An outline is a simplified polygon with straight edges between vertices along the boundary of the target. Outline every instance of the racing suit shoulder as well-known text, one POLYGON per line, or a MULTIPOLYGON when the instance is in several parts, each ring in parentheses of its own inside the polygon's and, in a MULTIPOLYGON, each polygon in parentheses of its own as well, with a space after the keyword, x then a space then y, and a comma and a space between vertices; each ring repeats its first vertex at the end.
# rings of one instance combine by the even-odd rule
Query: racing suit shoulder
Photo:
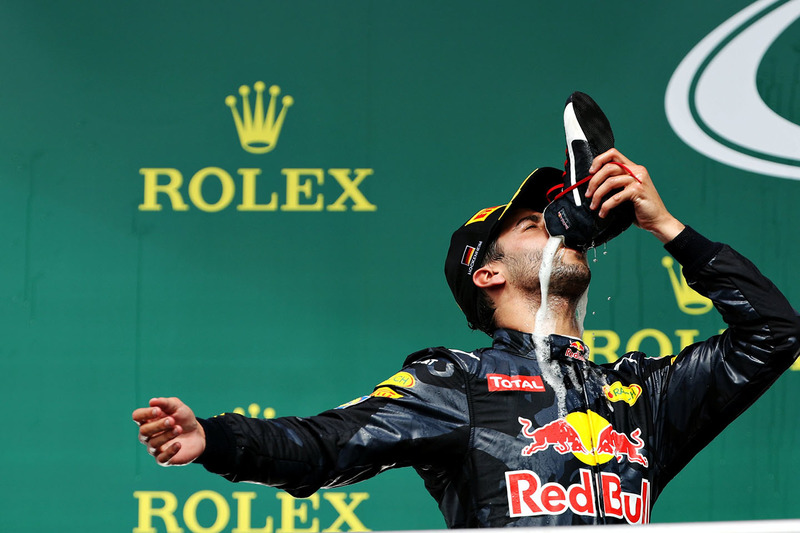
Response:
MULTIPOLYGON (((447 367, 449 362, 453 367, 454 372, 447 377, 454 375, 456 371, 468 375, 475 374, 480 365, 480 356, 474 352, 467 352, 460 350, 447 348, 440 346, 429 348, 410 354, 404 362, 404 367, 415 365, 423 365, 430 366, 432 361, 434 367, 438 368, 443 367, 447 367)), ((466 380, 466 375, 461 377, 466 380)))

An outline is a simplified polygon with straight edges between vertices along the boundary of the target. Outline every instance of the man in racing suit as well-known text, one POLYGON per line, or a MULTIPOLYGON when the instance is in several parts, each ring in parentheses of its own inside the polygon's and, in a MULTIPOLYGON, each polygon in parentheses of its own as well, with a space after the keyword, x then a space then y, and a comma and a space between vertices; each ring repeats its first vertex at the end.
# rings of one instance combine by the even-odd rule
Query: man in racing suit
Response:
MULTIPOLYGON (((637 225, 653 233, 682 265, 691 287, 712 300, 729 327, 724 333, 688 347, 673 357, 649 358, 638 352, 628 353, 613 364, 597 365, 589 361, 576 311, 589 280, 585 254, 562 248, 557 252, 544 306, 538 276, 547 237, 542 221, 544 194, 520 191, 508 205, 482 210, 457 232, 490 223, 501 232, 493 237, 501 251, 477 265, 470 256, 488 242, 464 248, 459 240, 449 251, 469 270, 471 283, 486 295, 494 309, 491 329, 493 346, 470 353, 439 347, 409 355, 402 370, 376 387, 373 393, 314 417, 261 420, 230 414, 202 420, 177 398, 156 398, 134 413, 142 441, 161 464, 184 464, 194 461, 232 481, 251 481, 276 487, 303 498, 322 488, 352 484, 392 467, 413 466, 438 504, 449 527, 485 527, 609 523, 647 523, 652 505, 665 486, 686 463, 750 405, 791 365, 800 350, 800 318, 779 291, 750 262, 725 245, 711 242, 672 217, 664 207, 646 170, 612 150, 596 158, 587 196, 602 216, 624 201, 633 203, 637 225), (536 336, 545 320, 552 326, 546 337, 536 336), (612 188, 621 192, 601 201, 612 188)), ((538 170, 527 181, 540 192, 552 177, 549 169, 538 170)), ((475 313, 453 288, 460 305, 471 321, 475 313)))

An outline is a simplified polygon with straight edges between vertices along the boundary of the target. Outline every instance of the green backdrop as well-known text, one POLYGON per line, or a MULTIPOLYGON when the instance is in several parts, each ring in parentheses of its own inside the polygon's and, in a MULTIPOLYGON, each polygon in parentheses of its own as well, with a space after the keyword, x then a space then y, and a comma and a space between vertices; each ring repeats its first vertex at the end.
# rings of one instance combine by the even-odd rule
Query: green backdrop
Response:
MULTIPOLYGON (((297 502, 270 488, 229 483, 195 467, 160 469, 138 443, 129 412, 158 395, 179 396, 203 417, 238 408, 253 416, 311 415, 364 394, 397 370, 408 353, 433 344, 468 350, 487 344, 489 338, 467 329, 442 277, 443 256, 452 230, 476 210, 505 202, 531 169, 563 162, 562 103, 574 89, 592 94, 610 117, 620 150, 649 169, 672 213, 713 239, 731 243, 757 263, 795 303, 800 302, 796 245, 800 183, 790 177, 757 172, 705 155, 680 138, 666 116, 665 95, 673 72, 696 44, 750 3, 728 0, 649 2, 403 1, 280 2, 275 0, 132 2, 3 0, 0 4, 0 193, 3 201, 0 264, 0 357, 4 412, 0 531, 175 531, 293 531, 443 528, 436 506, 413 471, 390 471, 367 482, 297 502), (252 113, 257 81, 281 90, 258 154, 241 143, 227 98, 244 115, 240 86, 248 87, 252 113)), ((800 371, 788 373, 672 482, 654 508, 653 522, 798 517, 800 371)), ((661 245, 635 228, 597 252, 585 335, 600 362, 638 346, 652 355, 675 352, 688 341, 717 333, 722 321, 672 284, 661 245)), ((795 22, 775 34, 754 79, 768 108, 790 124, 800 120, 797 94, 800 29, 795 22)), ((721 91, 717 98, 735 115, 749 113, 721 91)), ((789 8, 798 2, 769 1, 760 5, 789 8)))

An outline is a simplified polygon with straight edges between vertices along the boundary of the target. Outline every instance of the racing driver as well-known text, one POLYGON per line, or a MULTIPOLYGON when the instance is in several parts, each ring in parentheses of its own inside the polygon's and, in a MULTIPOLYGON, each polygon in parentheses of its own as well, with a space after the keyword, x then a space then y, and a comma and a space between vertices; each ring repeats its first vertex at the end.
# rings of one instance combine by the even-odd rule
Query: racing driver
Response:
POLYGON ((446 278, 469 323, 493 337, 492 347, 469 352, 436 347, 410 355, 399 373, 378 385, 373 393, 313 417, 264 420, 229 414, 201 420, 178 398, 156 398, 133 412, 141 440, 160 465, 181 465, 194 462, 230 480, 262 483, 285 490, 295 497, 307 497, 319 489, 352 484, 392 467, 413 466, 437 502, 449 528, 648 522, 652 505, 667 483, 704 447, 789 368, 800 350, 800 318, 782 294, 747 260, 726 245, 710 241, 672 216, 661 201, 647 170, 612 148, 594 158, 584 196, 601 220, 621 205, 633 206, 633 224, 653 234, 682 266, 691 287, 711 299, 729 327, 724 333, 687 347, 675 356, 648 358, 641 352, 628 353, 613 364, 595 365, 581 341, 580 307, 591 277, 584 252, 562 246, 548 249, 550 238, 543 221, 548 190, 562 182, 562 172, 542 167, 530 175, 508 205, 481 210, 453 234, 446 262, 446 278))

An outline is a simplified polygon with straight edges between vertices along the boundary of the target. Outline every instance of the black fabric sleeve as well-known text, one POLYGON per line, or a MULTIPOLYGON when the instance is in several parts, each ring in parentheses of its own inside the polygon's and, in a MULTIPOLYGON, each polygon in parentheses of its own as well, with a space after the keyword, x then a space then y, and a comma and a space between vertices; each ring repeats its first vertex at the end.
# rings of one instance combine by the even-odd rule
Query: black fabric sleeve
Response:
POLYGON ((687 347, 666 366, 663 359, 652 364, 660 369, 649 376, 649 385, 655 392, 653 415, 662 474, 659 484, 664 485, 695 455, 762 394, 796 359, 800 350, 800 317, 781 293, 751 262, 727 246, 712 243, 688 228, 667 247, 684 266, 684 274, 690 286, 712 300, 728 326, 724 333, 687 347), (706 260, 708 249, 717 250, 706 260))
POLYGON ((227 425, 220 419, 216 417, 209 419, 197 418, 204 430, 206 441, 205 450, 195 462, 204 466, 210 471, 219 474, 226 474, 226 457, 232 457, 235 453, 235 440, 227 425))
POLYGON ((432 349, 410 358, 402 371, 378 385, 372 394, 310 418, 287 417, 270 420, 254 419, 235 414, 227 414, 201 421, 207 437, 206 449, 197 462, 210 471, 233 481, 247 481, 265 484, 284 490, 297 497, 306 497, 319 489, 350 484, 370 477, 386 469, 401 466, 427 467, 462 461, 469 439, 469 413, 464 374, 451 352, 443 349, 432 349), (440 371, 438 367, 455 369, 449 373, 440 371))
POLYGON ((682 232, 671 241, 663 246, 683 267, 685 272, 691 275, 704 265, 708 263, 719 251, 724 246, 720 243, 711 241, 700 234, 687 225, 682 232))

